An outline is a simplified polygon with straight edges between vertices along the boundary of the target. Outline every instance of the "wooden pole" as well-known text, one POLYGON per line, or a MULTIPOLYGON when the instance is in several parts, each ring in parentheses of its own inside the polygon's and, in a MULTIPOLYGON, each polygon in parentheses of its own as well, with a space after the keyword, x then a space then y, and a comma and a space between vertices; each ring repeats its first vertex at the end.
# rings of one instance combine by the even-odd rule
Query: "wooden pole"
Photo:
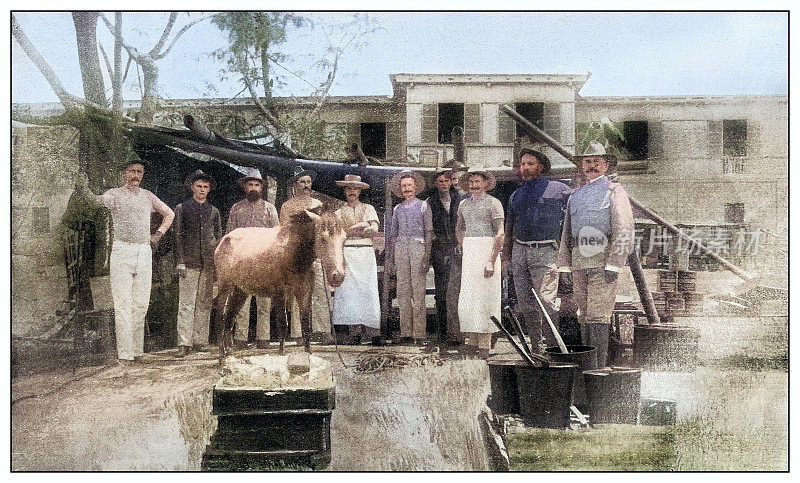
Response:
MULTIPOLYGON (((635 199, 629 195, 630 204, 638 209, 646 217, 667 229, 667 231, 689 243, 693 244, 704 254, 715 260, 739 277, 748 282, 752 281, 754 277, 748 273, 709 249, 698 241, 694 240, 686 235, 674 225, 640 203, 635 199)), ((568 160, 577 165, 574 154, 570 152, 559 143, 536 126, 523 117, 508 105, 502 105, 501 110, 517 122, 526 132, 529 136, 547 144, 556 151, 568 160)))
POLYGON ((657 312, 652 295, 646 283, 638 254, 635 249, 628 255, 628 264, 636 286, 649 324, 653 325, 660 323, 660 318, 657 312))

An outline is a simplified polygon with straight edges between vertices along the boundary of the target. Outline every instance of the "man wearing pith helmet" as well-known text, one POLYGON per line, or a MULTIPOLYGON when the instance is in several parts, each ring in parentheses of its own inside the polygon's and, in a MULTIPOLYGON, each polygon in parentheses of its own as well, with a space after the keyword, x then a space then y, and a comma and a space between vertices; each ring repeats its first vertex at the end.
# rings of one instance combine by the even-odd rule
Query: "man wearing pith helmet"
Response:
POLYGON ((559 272, 572 272, 574 294, 584 344, 596 347, 598 367, 606 367, 611 317, 615 302, 619 272, 627 263, 627 259, 634 246, 634 226, 631 206, 627 193, 621 184, 611 181, 605 174, 615 166, 616 159, 599 142, 591 142, 583 154, 575 157, 585 183, 570 196, 567 205, 558 259, 559 272))

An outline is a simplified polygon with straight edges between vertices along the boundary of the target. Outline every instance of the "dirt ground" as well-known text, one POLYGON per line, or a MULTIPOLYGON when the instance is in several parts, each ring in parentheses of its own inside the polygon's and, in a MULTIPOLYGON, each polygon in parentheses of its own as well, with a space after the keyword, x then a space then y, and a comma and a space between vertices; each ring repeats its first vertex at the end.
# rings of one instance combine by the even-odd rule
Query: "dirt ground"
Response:
MULTIPOLYGON (((217 423, 210 413, 210 390, 220 376, 214 353, 195 353, 183 360, 173 359, 171 350, 147 355, 148 364, 56 370, 45 374, 21 375, 12 379, 11 428, 11 469, 20 471, 199 470, 202 453, 217 423)), ((708 317, 682 320, 700 331, 700 367, 692 372, 643 372, 641 396, 677 401, 676 466, 677 470, 784 470, 788 468, 788 365, 780 366, 788 357, 787 317, 708 317)), ((478 421, 489 390, 487 365, 479 360, 450 360, 439 366, 409 367, 372 374, 355 373, 352 368, 362 348, 342 350, 345 368, 332 348, 319 348, 315 353, 330 360, 336 382, 336 406, 331 423, 332 451, 330 470, 489 470, 490 464, 478 421)))

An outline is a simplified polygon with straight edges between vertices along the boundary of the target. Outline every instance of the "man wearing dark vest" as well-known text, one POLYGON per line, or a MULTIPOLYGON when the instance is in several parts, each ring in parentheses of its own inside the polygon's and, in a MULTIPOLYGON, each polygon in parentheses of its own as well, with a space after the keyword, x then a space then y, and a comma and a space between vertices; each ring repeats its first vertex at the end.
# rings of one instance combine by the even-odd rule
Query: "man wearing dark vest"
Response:
POLYGON ((605 147, 601 143, 591 142, 584 154, 576 157, 585 183, 570 196, 567 206, 558 260, 559 272, 572 272, 574 297, 578 308, 578 317, 581 327, 583 343, 597 348, 598 367, 605 367, 606 363, 611 317, 616 297, 618 273, 626 265, 628 256, 634 245, 634 228, 632 210, 627 193, 620 184, 611 181, 604 175, 615 163, 614 157, 606 153, 605 147))
POLYGON ((455 250, 458 245, 455 235, 458 205, 462 198, 452 181, 453 170, 449 168, 437 168, 434 177, 435 189, 427 200, 431 212, 434 232, 434 239, 432 243, 430 263, 434 271, 435 297, 440 341, 458 344, 463 342, 457 311, 461 269, 460 258, 455 256, 455 250))
MULTIPOLYGON (((557 242, 560 238, 565 205, 569 188, 563 183, 545 178, 551 168, 551 163, 547 156, 533 149, 523 148, 521 152, 519 171, 523 183, 511 196, 508 203, 504 248, 502 255, 507 267, 510 262, 517 300, 516 312, 520 315, 531 338, 532 350, 538 353, 543 332, 548 346, 556 346, 556 340, 548 324, 544 323, 539 307, 532 292, 534 288, 540 294, 543 280, 548 270, 554 269, 558 252, 557 242)), ((558 320, 557 312, 551 304, 545 304, 546 310, 557 326, 558 320)))
POLYGON ((215 180, 201 170, 197 170, 186 179, 186 187, 192 191, 193 197, 175 207, 175 249, 176 271, 179 276, 179 296, 177 322, 179 357, 186 356, 192 347, 200 348, 208 343, 214 276, 213 256, 219 239, 223 236, 219 211, 207 201, 207 195, 215 186, 215 180))

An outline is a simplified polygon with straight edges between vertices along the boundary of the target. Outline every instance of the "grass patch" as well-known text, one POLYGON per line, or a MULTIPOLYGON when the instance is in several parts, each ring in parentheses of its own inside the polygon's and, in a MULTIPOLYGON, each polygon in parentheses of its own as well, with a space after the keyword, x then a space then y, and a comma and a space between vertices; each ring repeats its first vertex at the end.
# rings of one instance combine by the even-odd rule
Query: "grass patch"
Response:
POLYGON ((723 369, 740 369, 752 371, 759 371, 778 370, 788 372, 789 364, 788 353, 782 353, 772 357, 762 357, 745 354, 736 354, 724 357, 714 364, 723 369))
POLYGON ((670 427, 633 426, 629 425, 604 425, 582 432, 539 429, 532 429, 509 436, 507 444, 511 471, 662 471, 674 469, 676 460, 675 437, 670 427))

